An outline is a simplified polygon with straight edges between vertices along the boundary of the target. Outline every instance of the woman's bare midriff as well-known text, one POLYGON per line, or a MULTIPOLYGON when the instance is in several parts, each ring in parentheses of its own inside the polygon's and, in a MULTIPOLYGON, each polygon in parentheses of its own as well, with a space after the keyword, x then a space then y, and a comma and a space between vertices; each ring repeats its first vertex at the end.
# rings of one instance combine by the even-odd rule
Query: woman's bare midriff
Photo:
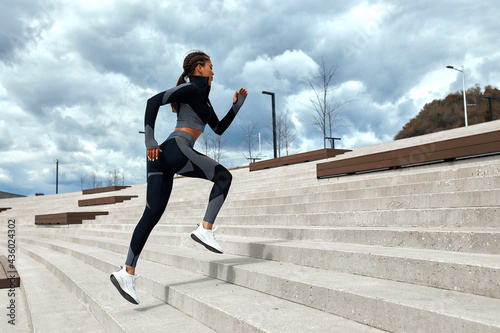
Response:
POLYGON ((182 127, 177 127, 173 130, 176 131, 183 131, 188 133, 193 136, 195 142, 198 138, 198 137, 204 132, 190 128, 182 127))

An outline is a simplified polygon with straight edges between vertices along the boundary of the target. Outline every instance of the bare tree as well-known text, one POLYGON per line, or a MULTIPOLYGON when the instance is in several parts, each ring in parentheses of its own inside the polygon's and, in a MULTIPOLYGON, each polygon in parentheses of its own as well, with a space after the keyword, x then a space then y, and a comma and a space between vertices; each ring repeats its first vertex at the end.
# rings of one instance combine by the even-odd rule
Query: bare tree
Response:
POLYGON ((331 89, 330 84, 338 69, 338 65, 333 65, 329 67, 326 65, 323 58, 321 58, 321 63, 318 68, 318 75, 312 80, 307 80, 314 93, 314 97, 310 99, 312 108, 315 112, 313 117, 316 128, 322 133, 323 137, 324 149, 326 146, 325 137, 329 136, 332 137, 334 131, 342 127, 342 118, 340 112, 340 108, 349 101, 336 104, 333 104, 329 95, 331 89))
POLYGON ((108 186, 123 186, 125 183, 125 177, 124 172, 123 170, 121 174, 118 172, 120 171, 115 168, 113 171, 108 172, 107 185, 108 186))
POLYGON ((85 175, 81 175, 80 178, 81 188, 82 192, 84 190, 84 186, 86 182, 86 177, 85 175))
POLYGON ((213 147, 212 148, 214 138, 212 132, 208 131, 204 131, 199 140, 202 145, 202 152, 206 155, 210 157, 212 157, 212 153, 213 147))
POLYGON ((220 162, 224 155, 223 148, 228 141, 224 137, 219 135, 215 135, 211 132, 208 131, 203 133, 199 140, 202 146, 202 152, 209 157, 214 159, 215 161, 220 162))
POLYGON ((247 137, 247 142, 245 146, 245 152, 241 154, 247 159, 247 160, 252 161, 260 157, 260 153, 256 153, 258 142, 256 139, 256 135, 254 135, 256 126, 258 124, 254 123, 253 124, 249 122, 246 129, 242 127, 242 129, 245 133, 247 137))
POLYGON ((296 135, 296 131, 291 120, 289 108, 287 110, 279 115, 276 126, 277 130, 277 145, 278 157, 282 157, 280 156, 283 149, 288 157, 290 149, 292 143, 295 139, 296 135))
POLYGON ((90 189, 102 187, 102 180, 98 177, 96 172, 95 171, 88 177, 87 178, 87 183, 86 181, 87 187, 88 188, 90 189))
POLYGON ((227 141, 227 139, 220 135, 216 135, 212 140, 213 152, 213 156, 214 160, 220 163, 220 161, 223 157, 224 156, 223 149, 227 141))

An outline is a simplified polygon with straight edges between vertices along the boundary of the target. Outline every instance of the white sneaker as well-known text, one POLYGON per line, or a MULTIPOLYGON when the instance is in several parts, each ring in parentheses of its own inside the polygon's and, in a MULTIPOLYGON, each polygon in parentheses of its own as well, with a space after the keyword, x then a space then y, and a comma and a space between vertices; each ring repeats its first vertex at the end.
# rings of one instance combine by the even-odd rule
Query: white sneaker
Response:
POLYGON ((111 274, 110 279, 113 284, 118 290, 123 297, 128 301, 134 304, 139 304, 139 300, 135 290, 135 280, 141 275, 132 275, 127 272, 125 266, 119 266, 121 267, 120 271, 111 274))
POLYGON ((217 242, 214 234, 217 229, 217 226, 212 230, 205 229, 201 223, 197 226, 199 227, 191 233, 191 238, 195 241, 205 246, 209 250, 216 253, 223 253, 223 250, 217 242))

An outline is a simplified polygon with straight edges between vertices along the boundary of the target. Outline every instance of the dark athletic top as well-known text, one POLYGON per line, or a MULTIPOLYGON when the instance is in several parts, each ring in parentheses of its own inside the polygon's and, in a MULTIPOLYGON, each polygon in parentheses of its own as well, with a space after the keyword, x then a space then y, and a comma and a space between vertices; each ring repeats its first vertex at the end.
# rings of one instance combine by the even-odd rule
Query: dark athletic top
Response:
POLYGON ((176 127, 184 127, 204 131, 205 125, 208 124, 216 134, 221 135, 229 126, 235 117, 246 98, 238 92, 236 101, 223 119, 219 120, 211 105, 210 101, 208 97, 210 90, 208 83, 208 77, 196 76, 190 76, 190 83, 185 83, 158 94, 148 99, 145 114, 145 141, 147 149, 158 148, 158 144, 154 137, 154 126, 160 106, 171 103, 175 103, 177 111, 177 122, 176 127))

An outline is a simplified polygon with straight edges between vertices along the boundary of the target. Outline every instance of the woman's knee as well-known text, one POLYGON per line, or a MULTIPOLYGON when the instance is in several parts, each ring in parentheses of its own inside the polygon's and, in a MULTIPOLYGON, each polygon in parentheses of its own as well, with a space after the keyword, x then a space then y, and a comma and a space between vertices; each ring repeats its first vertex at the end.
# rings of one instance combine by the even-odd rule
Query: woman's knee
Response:
POLYGON ((221 165, 217 165, 215 169, 214 182, 216 183, 227 192, 228 191, 232 181, 232 175, 226 168, 221 165))

